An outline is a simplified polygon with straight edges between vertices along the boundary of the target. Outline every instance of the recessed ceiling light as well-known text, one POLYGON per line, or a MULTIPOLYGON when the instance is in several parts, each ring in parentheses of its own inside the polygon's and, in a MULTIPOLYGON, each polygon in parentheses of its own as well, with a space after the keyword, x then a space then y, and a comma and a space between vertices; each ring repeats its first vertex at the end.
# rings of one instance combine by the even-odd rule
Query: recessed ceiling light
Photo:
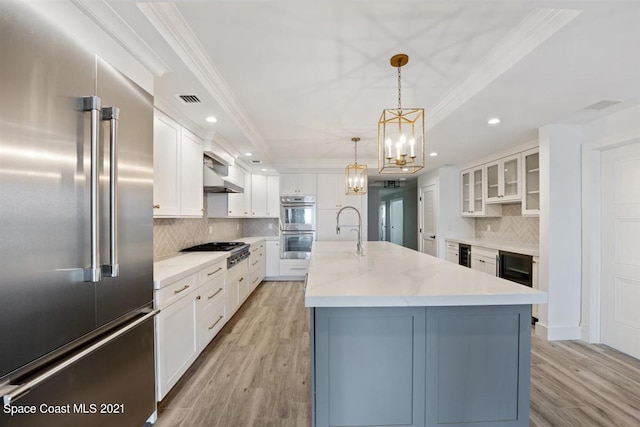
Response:
POLYGON ((498 118, 492 118, 488 120, 488 124, 491 125, 495 125, 499 123, 500 123, 500 119, 498 118))
POLYGON ((217 122, 217 118, 213 116, 207 116, 205 120, 210 123, 215 123, 217 122))
POLYGON ((407 168, 403 168, 402 170, 403 172, 407 172, 410 170, 407 168))
POLYGON ((249 157, 253 155, 251 152, 247 152, 246 151, 245 156, 248 156, 249 157))
POLYGON ((438 153, 436 152, 431 152, 430 155, 432 157, 434 157, 438 155, 438 153))
POLYGON ((399 181, 406 181, 406 178, 399 178, 399 181))
POLYGON ((265 168, 260 169, 264 172, 265 172, 268 170, 265 168))

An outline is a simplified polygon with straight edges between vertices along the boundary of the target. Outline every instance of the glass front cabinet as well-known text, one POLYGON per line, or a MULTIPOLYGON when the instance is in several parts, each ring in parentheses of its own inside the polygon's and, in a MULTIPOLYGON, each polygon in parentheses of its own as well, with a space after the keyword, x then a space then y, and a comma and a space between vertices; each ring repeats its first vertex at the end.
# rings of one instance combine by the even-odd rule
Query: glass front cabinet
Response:
POLYGON ((522 153, 522 181, 523 185, 522 208, 522 216, 539 216, 540 210, 540 190, 539 167, 539 149, 535 148, 522 153))
POLYGON ((497 203, 516 202, 521 200, 521 154, 506 157, 486 165, 486 203, 497 203))
POLYGON ((485 168, 481 165, 476 167, 461 171, 461 215, 467 217, 490 216, 501 216, 502 210, 500 205, 486 206, 485 201, 486 194, 484 194, 485 168))

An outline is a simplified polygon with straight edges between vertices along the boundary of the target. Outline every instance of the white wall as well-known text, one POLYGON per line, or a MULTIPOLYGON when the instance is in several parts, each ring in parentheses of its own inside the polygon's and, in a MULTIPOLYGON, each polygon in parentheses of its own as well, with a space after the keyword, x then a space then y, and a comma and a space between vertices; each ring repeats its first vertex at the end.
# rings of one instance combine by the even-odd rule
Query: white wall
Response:
POLYGON ((640 141, 640 105, 610 115, 604 118, 588 124, 584 127, 582 166, 582 217, 583 221, 582 236, 582 339, 592 342, 601 342, 600 333, 600 316, 601 234, 601 177, 600 160, 602 151, 622 145, 640 141))
POLYGON ((581 230, 581 159, 582 127, 577 125, 547 125, 539 129, 540 165, 540 241, 539 288, 548 293, 548 304, 539 306, 539 322, 536 328, 536 333, 550 340, 580 339, 581 303, 581 230))

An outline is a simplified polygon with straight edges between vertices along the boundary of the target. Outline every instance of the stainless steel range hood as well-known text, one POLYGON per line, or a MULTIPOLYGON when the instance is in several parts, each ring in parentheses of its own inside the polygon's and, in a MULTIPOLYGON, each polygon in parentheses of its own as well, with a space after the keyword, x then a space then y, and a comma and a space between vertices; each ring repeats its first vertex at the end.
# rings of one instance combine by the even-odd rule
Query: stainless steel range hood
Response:
POLYGON ((243 193, 244 191, 241 185, 234 182, 229 179, 229 169, 230 165, 224 161, 221 157, 217 156, 213 153, 209 152, 205 152, 204 155, 203 173, 204 183, 204 191, 211 193, 243 193))

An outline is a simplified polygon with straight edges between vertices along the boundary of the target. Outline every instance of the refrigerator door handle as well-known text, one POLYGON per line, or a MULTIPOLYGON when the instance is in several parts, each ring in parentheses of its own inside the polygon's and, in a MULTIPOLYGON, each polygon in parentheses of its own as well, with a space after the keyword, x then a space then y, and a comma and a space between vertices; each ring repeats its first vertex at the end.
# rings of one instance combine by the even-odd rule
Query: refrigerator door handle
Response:
POLYGON ((103 347, 158 314, 161 309, 156 309, 147 313, 142 317, 102 339, 89 347, 49 369, 29 381, 22 384, 12 385, 8 385, 2 389, 2 397, 4 405, 10 405, 28 393, 29 391, 65 369, 73 365, 97 350, 103 347))
POLYGON ((102 110, 102 120, 109 121, 110 137, 109 136, 110 152, 110 183, 109 194, 110 208, 109 212, 110 224, 110 263, 102 265, 102 275, 114 278, 119 276, 118 249, 118 243, 117 238, 118 232, 117 209, 118 167, 117 138, 117 123, 119 119, 119 107, 104 107, 102 110))
POLYGON ((101 271, 99 247, 99 196, 98 192, 99 184, 99 166, 98 161, 99 157, 98 140, 100 112, 101 112, 101 99, 96 96, 82 97, 82 110, 91 112, 90 146, 91 144, 90 191, 90 244, 91 248, 90 252, 90 266, 84 269, 84 281, 96 283, 101 281, 101 271))

